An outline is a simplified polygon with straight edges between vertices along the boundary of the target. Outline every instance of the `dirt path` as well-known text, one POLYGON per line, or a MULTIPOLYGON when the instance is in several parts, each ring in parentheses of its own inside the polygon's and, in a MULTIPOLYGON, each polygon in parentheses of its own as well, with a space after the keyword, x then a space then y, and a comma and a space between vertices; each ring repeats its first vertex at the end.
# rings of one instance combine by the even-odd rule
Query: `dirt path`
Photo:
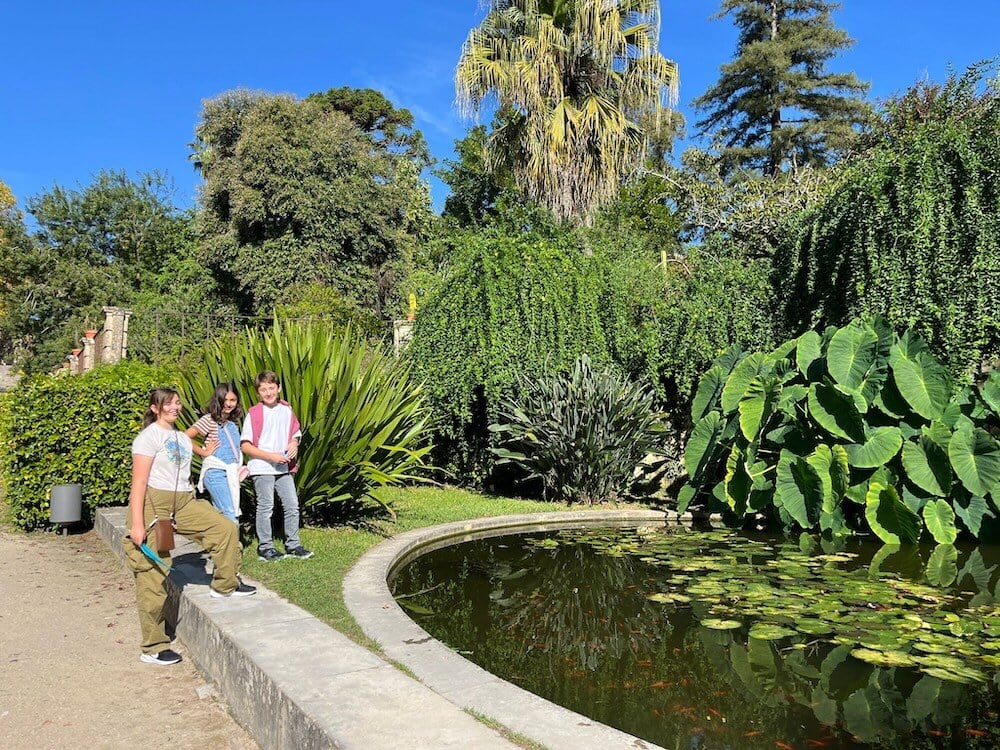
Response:
MULTIPOLYGON (((16 535, 0 531, 0 748, 85 748, 170 747, 174 749, 231 748, 237 750, 258 748, 250 736, 235 723, 189 659, 178 665, 165 667, 139 663, 139 633, 132 578, 95 532, 65 537, 50 535, 16 535)), ((186 656, 184 645, 175 643, 175 649, 186 656)))

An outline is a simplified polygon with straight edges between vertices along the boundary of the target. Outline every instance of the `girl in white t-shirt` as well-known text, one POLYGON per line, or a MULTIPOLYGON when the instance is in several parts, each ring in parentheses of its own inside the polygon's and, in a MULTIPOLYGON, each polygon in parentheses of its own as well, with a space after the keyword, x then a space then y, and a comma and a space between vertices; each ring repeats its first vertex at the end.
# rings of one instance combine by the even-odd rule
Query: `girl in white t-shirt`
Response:
POLYGON ((129 530, 122 542, 129 566, 135 574, 137 604, 142 635, 141 662, 168 666, 182 661, 180 655, 169 648, 170 641, 165 632, 163 609, 167 594, 165 579, 170 560, 170 550, 154 550, 163 564, 155 561, 140 549, 143 544, 155 548, 155 534, 147 536, 156 519, 173 519, 176 532, 200 544, 213 557, 214 569, 210 592, 215 597, 246 596, 256 593, 256 589, 241 582, 238 577, 241 555, 237 526, 206 503, 196 500, 190 480, 192 443, 188 436, 176 429, 175 422, 182 408, 179 393, 173 388, 160 387, 152 391, 142 430, 133 442, 132 484, 129 499, 129 530))

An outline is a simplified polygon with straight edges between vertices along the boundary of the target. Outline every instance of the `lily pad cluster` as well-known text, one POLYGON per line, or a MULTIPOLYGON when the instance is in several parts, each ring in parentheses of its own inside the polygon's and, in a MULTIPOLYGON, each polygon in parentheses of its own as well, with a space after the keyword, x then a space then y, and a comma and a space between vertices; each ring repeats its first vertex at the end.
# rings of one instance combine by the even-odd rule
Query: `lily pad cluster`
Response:
POLYGON ((996 517, 1000 490, 1000 445, 992 434, 1000 428, 1000 372, 993 371, 981 386, 956 387, 946 367, 931 354, 925 342, 911 330, 897 336, 882 317, 857 319, 844 327, 808 332, 770 352, 745 353, 734 347, 721 354, 702 379, 692 404, 692 429, 684 455, 689 480, 677 497, 680 512, 695 504, 723 510, 728 522, 740 526, 751 517, 778 521, 785 529, 797 528, 841 535, 870 531, 889 544, 916 542, 926 531, 939 543, 953 543, 962 531, 979 539, 988 519, 996 517))

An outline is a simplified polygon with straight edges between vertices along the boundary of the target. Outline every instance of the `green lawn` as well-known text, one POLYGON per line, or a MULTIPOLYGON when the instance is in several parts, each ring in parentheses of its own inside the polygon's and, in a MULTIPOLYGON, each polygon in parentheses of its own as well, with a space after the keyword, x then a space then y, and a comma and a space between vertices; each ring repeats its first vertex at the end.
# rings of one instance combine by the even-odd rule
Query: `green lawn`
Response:
POLYGON ((368 550, 387 537, 416 528, 481 517, 538 512, 564 511, 568 509, 565 504, 542 502, 491 496, 454 488, 408 487, 387 489, 380 492, 380 497, 391 505, 398 515, 395 521, 387 516, 359 527, 303 528, 300 539, 316 556, 306 561, 288 559, 273 563, 263 563, 257 559, 256 546, 251 543, 244 551, 243 572, 365 646, 378 651, 376 644, 365 637, 343 603, 342 586, 344 577, 353 564, 368 550))

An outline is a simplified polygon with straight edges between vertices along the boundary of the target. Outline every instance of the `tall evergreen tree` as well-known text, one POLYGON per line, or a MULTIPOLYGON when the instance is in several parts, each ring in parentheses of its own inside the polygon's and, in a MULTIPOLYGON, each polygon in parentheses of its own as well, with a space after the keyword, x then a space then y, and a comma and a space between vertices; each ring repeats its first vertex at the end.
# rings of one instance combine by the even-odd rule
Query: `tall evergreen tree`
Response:
POLYGON ((758 169, 769 175, 806 165, 823 166, 849 148, 857 127, 865 120, 867 108, 860 96, 869 88, 852 73, 830 73, 825 65, 834 56, 854 43, 845 31, 834 27, 831 14, 840 4, 826 0, 723 0, 717 19, 732 15, 739 32, 735 59, 721 67, 721 79, 694 103, 706 116, 696 124, 702 135, 711 134, 725 173, 737 168, 758 169))

